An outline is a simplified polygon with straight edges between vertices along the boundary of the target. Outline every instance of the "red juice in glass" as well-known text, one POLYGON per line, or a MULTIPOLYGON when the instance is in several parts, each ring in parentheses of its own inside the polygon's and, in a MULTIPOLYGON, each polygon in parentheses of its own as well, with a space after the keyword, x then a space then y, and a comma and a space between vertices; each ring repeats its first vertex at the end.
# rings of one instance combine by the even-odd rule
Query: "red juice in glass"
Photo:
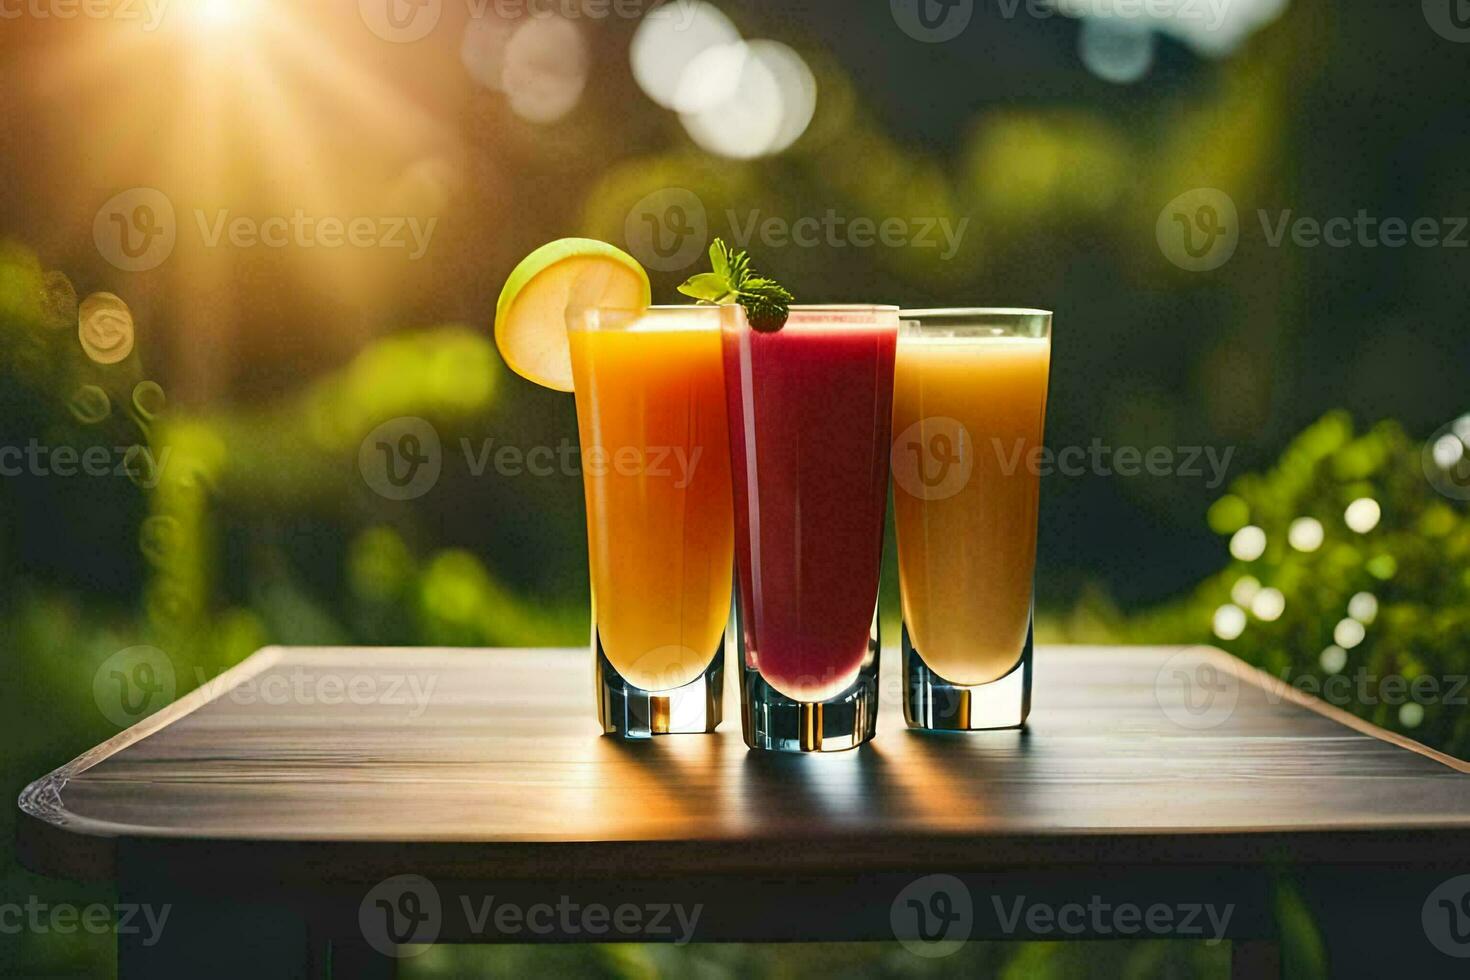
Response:
POLYGON ((894 366, 898 324, 896 307, 795 307, 779 332, 755 332, 740 318, 727 322, 723 337, 735 510, 739 642, 743 657, 742 712, 747 743, 756 748, 812 751, 852 748, 871 737, 877 706, 876 608, 888 482, 894 366))

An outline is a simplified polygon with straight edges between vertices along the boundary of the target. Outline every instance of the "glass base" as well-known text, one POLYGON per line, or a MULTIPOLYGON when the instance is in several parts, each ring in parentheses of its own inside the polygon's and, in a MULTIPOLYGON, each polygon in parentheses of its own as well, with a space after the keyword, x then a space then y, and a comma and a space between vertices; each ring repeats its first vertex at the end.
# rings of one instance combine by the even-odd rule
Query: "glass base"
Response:
POLYGON ((714 732, 722 719, 724 663, 724 640, 702 674, 686 685, 669 691, 649 692, 632 685, 621 676, 606 658, 599 639, 594 631, 596 669, 595 684, 599 717, 605 734, 630 739, 646 739, 656 735, 705 733, 714 732))
POLYGON ((928 667, 918 650, 914 648, 905 623, 902 630, 905 720, 910 728, 938 731, 972 731, 1017 728, 1024 725, 1030 711, 1032 678, 1033 632, 1030 628, 1019 661, 1006 675, 986 684, 966 686, 951 683, 928 667))
POLYGON ((742 727, 746 744, 753 749, 794 752, 834 752, 852 749, 874 738, 879 704, 878 680, 880 660, 879 624, 875 610, 867 652, 856 679, 845 691, 825 701, 807 702, 792 700, 769 685, 756 670, 746 666, 742 654, 742 727))

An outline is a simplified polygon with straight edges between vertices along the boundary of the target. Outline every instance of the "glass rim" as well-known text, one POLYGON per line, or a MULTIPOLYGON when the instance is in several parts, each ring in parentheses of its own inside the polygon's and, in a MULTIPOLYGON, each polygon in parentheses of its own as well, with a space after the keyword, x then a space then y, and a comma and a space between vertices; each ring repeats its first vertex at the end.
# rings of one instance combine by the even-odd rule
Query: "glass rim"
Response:
POLYGON ((580 307, 569 307, 568 312, 599 312, 632 314, 652 312, 679 312, 702 311, 718 312, 723 309, 722 305, 695 303, 688 304, 652 304, 645 306, 623 306, 591 305, 580 307))
POLYGON ((686 304, 628 307, 592 305, 580 307, 569 307, 565 313, 566 329, 570 332, 585 332, 627 330, 651 319, 657 320, 664 316, 678 316, 692 322, 690 329, 720 330, 729 309, 728 305, 686 304))
MULTIPOLYGON (((751 329, 742 306, 734 303, 726 304, 691 303, 687 304, 652 304, 648 306, 628 307, 592 305, 568 308, 565 315, 567 331, 592 332, 603 330, 628 330, 651 319, 656 321, 663 317, 684 317, 691 321, 690 329, 722 329, 734 326, 751 329)), ((895 305, 849 304, 792 304, 788 326, 803 332, 824 326, 820 319, 829 316, 839 323, 866 325, 870 318, 874 327, 881 328, 889 322, 900 324, 900 308, 895 305)))
POLYGON ((900 318, 905 319, 970 316, 974 317, 1054 317, 1054 311, 1036 308, 984 307, 959 307, 955 308, 900 309, 900 318))
MULTIPOLYGON (((647 306, 633 307, 591 305, 568 311, 586 312, 590 311, 620 313, 657 312, 661 311, 678 312, 685 312, 693 310, 706 310, 712 312, 718 312, 730 306, 739 306, 739 304, 721 304, 691 303, 689 304, 651 304, 647 306)), ((809 312, 900 312, 901 308, 897 305, 885 304, 793 304, 788 308, 792 311, 809 312)))
MULTIPOLYGON (((902 329, 898 306, 889 304, 882 305, 866 304, 791 304, 789 308, 789 315, 781 330, 766 336, 777 336, 782 333, 807 335, 837 329, 847 332, 858 331, 885 331, 902 329)), ((759 332, 744 316, 739 321, 744 331, 759 332)))
POLYGON ((831 312, 845 313, 864 312, 874 312, 879 313, 900 312, 900 307, 889 304, 791 304, 788 309, 792 312, 812 313, 831 312))

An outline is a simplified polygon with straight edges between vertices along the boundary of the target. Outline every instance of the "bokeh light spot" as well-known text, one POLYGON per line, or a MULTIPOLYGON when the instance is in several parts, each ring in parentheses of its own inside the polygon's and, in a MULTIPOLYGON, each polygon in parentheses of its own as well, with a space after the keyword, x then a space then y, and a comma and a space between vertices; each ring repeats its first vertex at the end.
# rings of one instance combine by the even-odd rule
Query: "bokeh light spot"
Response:
POLYGON ((501 82, 511 108, 521 118, 538 123, 552 123, 566 116, 580 101, 588 76, 588 53, 580 29, 562 17, 526 20, 512 35, 505 49, 501 82))
POLYGON ((1232 537, 1229 547, 1231 555, 1241 561, 1249 562, 1257 560, 1266 551, 1267 541, 1265 533, 1259 526, 1249 525, 1237 531, 1232 537))
POLYGON ((1365 534, 1373 530, 1379 524, 1381 517, 1381 508, 1377 501, 1371 498, 1364 497, 1354 500, 1346 509, 1344 515, 1345 522, 1350 529, 1356 532, 1365 534))
POLYGON ((766 148, 766 153, 773 154, 786 150, 804 135, 816 114, 818 88, 816 78, 806 61, 793 48, 775 41, 757 40, 748 45, 754 57, 764 63, 774 78, 782 98, 781 122, 774 141, 766 148))
POLYGON ((152 420, 162 413, 166 405, 166 398, 163 388, 156 382, 149 380, 145 380, 138 383, 133 389, 132 398, 133 406, 141 417, 145 420, 152 420))
POLYGON ((1379 608, 1378 599, 1370 592, 1359 592, 1350 599, 1348 606, 1348 613, 1350 617, 1366 625, 1371 624, 1376 618, 1379 608))
POLYGON ((1303 517, 1293 521, 1288 530, 1288 541, 1294 549, 1304 552, 1312 552, 1317 550, 1324 541, 1324 529, 1320 521, 1310 517, 1303 517))
POLYGON ((461 62, 472 79, 484 88, 498 91, 501 87, 505 61, 505 52, 511 37, 515 31, 516 26, 496 16, 487 15, 471 17, 467 23, 461 44, 460 54, 461 62))
POLYGON ((1352 618, 1345 618, 1336 625, 1333 635, 1335 643, 1345 649, 1350 650, 1362 643, 1366 636, 1366 630, 1363 624, 1352 618))
POLYGON ((1285 597, 1281 591, 1274 588, 1264 588, 1257 593, 1251 604, 1251 612, 1257 618, 1265 622, 1273 622, 1280 618, 1285 609, 1285 597))
POLYGON ((736 96, 750 55, 749 47, 743 40, 728 44, 713 46, 697 54, 683 74, 673 99, 675 111, 686 114, 696 114, 717 109, 736 96))
POLYGON ((1432 455, 1435 462, 1441 469, 1448 469, 1454 466, 1465 456, 1466 445, 1458 435, 1447 433, 1434 442, 1432 449, 1432 455))
POLYGON ((1347 663, 1347 651, 1336 645, 1332 645, 1325 648, 1320 654, 1319 661, 1323 670, 1329 673, 1339 673, 1347 663))
POLYGON ((111 401, 106 391, 97 385, 87 384, 79 387, 69 402, 69 409, 73 417, 84 424, 95 424, 104 420, 111 414, 111 401))
POLYGON ((806 131, 816 110, 816 82, 808 66, 793 49, 773 41, 755 41, 716 48, 701 55, 690 71, 701 79, 696 96, 686 97, 681 90, 679 103, 699 106, 695 111, 681 111, 681 120, 692 139, 705 150, 727 158, 750 159, 783 151, 806 131))
POLYGON ((1137 81, 1147 74, 1154 62, 1156 41, 1152 31, 1099 19, 1087 19, 1082 23, 1078 37, 1079 55, 1085 67, 1097 77, 1116 84, 1129 84, 1137 81))
POLYGON ((710 49, 739 43, 740 34, 729 19, 715 7, 701 0, 691 0, 685 3, 663 5, 645 16, 633 38, 630 53, 632 69, 636 81, 648 97, 665 108, 675 109, 686 71, 701 54, 710 49))
POLYGON ((79 339, 84 352, 94 362, 105 365, 115 364, 127 358, 133 349, 135 341, 135 327, 132 315, 126 303, 116 295, 104 292, 91 294, 79 304, 78 315, 79 339))
POLYGON ((1247 618, 1244 610, 1233 604, 1226 604, 1219 607, 1214 613, 1212 626, 1214 634, 1219 638, 1226 641, 1234 640, 1242 634, 1247 624, 1247 618))
POLYGON ((1243 608, 1249 606, 1252 600, 1261 588, 1261 583, 1254 576, 1246 575, 1236 580, 1231 590, 1231 598, 1235 603, 1243 608))

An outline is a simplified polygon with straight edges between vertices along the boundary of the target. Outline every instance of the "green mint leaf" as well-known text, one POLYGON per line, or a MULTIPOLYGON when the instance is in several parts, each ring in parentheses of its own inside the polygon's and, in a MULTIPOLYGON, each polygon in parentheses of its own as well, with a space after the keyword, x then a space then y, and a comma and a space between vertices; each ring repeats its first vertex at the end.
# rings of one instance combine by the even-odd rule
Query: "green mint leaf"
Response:
POLYGON ((749 278, 741 285, 739 290, 742 295, 748 294, 768 298, 774 300, 782 300, 789 304, 794 298, 791 293, 778 283, 773 280, 762 277, 749 278))
POLYGON ((730 280, 730 252, 721 238, 715 238, 711 244, 709 254, 714 275, 728 281, 730 280))
POLYGON ((694 299, 717 304, 733 302, 735 297, 729 286, 728 280, 716 273, 702 273, 692 277, 677 288, 679 292, 694 299))
POLYGON ((791 293, 773 279, 754 275, 748 254, 743 251, 732 251, 721 238, 715 238, 709 249, 712 272, 694 275, 678 288, 681 293, 700 301, 718 304, 740 303, 744 308, 751 326, 758 331, 770 332, 782 329, 789 314, 789 305, 795 300, 791 293))
POLYGON ((737 291, 750 275, 750 263, 747 253, 743 252, 734 253, 730 258, 729 263, 730 272, 729 277, 733 286, 737 291))

